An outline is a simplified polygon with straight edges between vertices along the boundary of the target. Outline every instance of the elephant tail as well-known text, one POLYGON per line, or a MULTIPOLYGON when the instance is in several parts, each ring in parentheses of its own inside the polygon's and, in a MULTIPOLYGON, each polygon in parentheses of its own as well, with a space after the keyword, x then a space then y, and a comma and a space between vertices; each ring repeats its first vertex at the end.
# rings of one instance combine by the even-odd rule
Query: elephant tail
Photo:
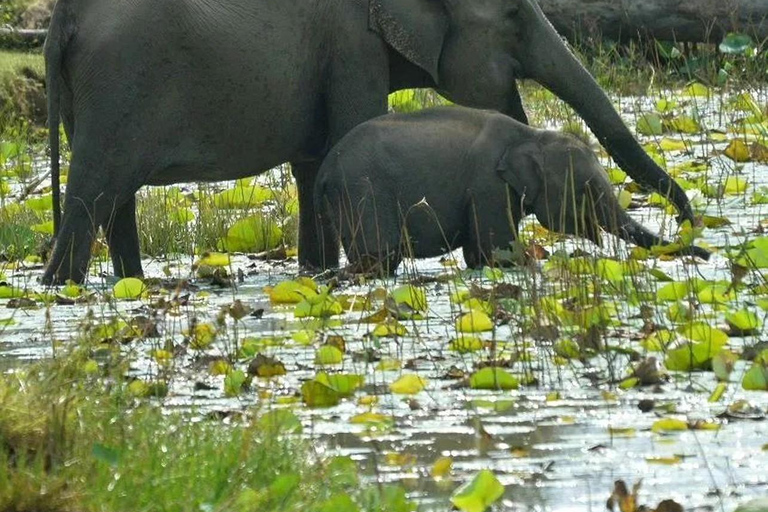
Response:
MULTIPOLYGON (((626 214, 622 212, 623 221, 617 235, 624 240, 632 242, 642 247, 647 248, 654 246, 664 246, 671 243, 652 233, 639 223, 626 214)), ((705 260, 709 260, 711 253, 703 248, 692 245, 681 249, 672 253, 674 255, 689 255, 698 257, 705 260)))
POLYGON ((53 223, 54 238, 58 235, 61 220, 60 165, 60 138, 59 133, 62 66, 64 50, 70 36, 68 28, 71 24, 68 14, 69 9, 67 0, 59 0, 54 7, 51 21, 44 48, 46 73, 48 123, 51 166, 51 172, 53 223))

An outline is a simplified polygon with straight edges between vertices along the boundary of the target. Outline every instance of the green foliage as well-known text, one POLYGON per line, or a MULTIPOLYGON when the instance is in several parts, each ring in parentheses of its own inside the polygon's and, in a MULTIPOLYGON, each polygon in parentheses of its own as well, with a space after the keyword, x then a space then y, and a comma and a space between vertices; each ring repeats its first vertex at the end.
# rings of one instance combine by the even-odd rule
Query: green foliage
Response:
MULTIPOLYGON (((55 361, 39 363, 32 371, 0 377, 0 510, 32 511, 79 510, 196 510, 202 508, 240 510, 322 511, 333 505, 349 511, 350 503, 365 503, 365 510, 400 512, 412 509, 402 492, 394 488, 357 490, 355 485, 356 465, 348 459, 312 462, 305 444, 289 433, 300 431, 300 422, 288 412, 270 411, 251 424, 247 421, 227 425, 211 420, 191 422, 180 413, 166 414, 160 408, 145 401, 134 402, 124 394, 127 389, 118 378, 117 385, 106 386, 91 374, 87 351, 77 350, 55 361)), ((107 367, 103 370, 113 374, 119 367, 107 367)))
MULTIPOLYGON (((0 334, 25 332, 27 317, 59 320, 67 310, 82 323, 85 336, 43 334, 57 355, 56 368, 36 366, 4 378, 0 401, 0 510, 204 510, 412 511, 402 487, 372 486, 349 457, 315 461, 298 435, 323 437, 321 423, 350 424, 344 435, 364 443, 381 431, 401 435, 402 413, 444 418, 479 414, 490 418, 515 408, 561 425, 592 420, 563 414, 572 390, 587 401, 611 401, 618 415, 652 385, 656 415, 675 409, 663 396, 691 388, 690 400, 729 402, 735 393, 765 393, 765 356, 743 362, 751 344, 761 341, 768 293, 762 268, 768 267, 768 251, 759 214, 740 215, 730 228, 729 208, 766 202, 758 177, 764 164, 765 94, 754 90, 765 77, 765 55, 744 50, 715 59, 673 44, 659 45, 661 67, 650 66, 636 43, 622 47, 607 44, 588 50, 587 63, 610 92, 632 91, 651 96, 631 104, 650 106, 633 117, 653 159, 666 167, 703 210, 706 229, 681 227, 672 250, 702 239, 721 246, 712 266, 667 254, 671 248, 623 251, 606 242, 600 250, 582 241, 553 235, 534 223, 522 225, 518 268, 462 272, 448 262, 432 275, 413 275, 408 263, 396 280, 297 278, 292 264, 263 265, 239 255, 210 254, 224 249, 248 251, 295 246, 297 200, 290 173, 284 171, 232 183, 142 189, 138 198, 142 253, 152 256, 180 254, 231 273, 235 287, 223 291, 203 280, 158 285, 157 276, 115 284, 97 279, 87 287, 71 285, 41 294, 18 260, 34 255, 50 233, 50 194, 42 185, 19 201, 20 191, 38 177, 33 161, 44 153, 28 123, 17 120, 0 135, 0 253, 0 301, 0 334), (221 404, 234 404, 223 423, 201 412, 161 414, 157 405, 187 398, 192 383, 221 404), (708 130, 709 110, 720 108, 727 134, 708 130), (76 364, 61 361, 61 346, 81 346, 76 364), (145 335, 156 321, 158 339, 145 335), (717 85, 727 67, 726 89, 717 85), (139 299, 130 304, 109 297, 139 299), (654 88, 670 88, 660 98, 654 88)), ((447 507, 449 490, 471 479, 475 460, 458 463, 438 488, 424 482, 431 462, 421 452, 384 457, 417 492, 447 507)), ((523 82, 524 102, 534 125, 554 124, 581 133, 581 121, 547 90, 523 82)), ((656 205, 649 228, 662 233, 673 221, 663 213, 669 204, 661 194, 647 195, 621 171, 611 169, 609 178, 622 186, 625 205, 656 205)), ((486 472, 454 493, 452 502, 462 510, 484 510, 502 490, 486 472)), ((395 110, 414 110, 441 100, 433 92, 405 90, 390 98, 395 110)), ((693 426, 651 414, 638 417, 637 432, 650 428, 662 435, 693 426)), ((475 435, 479 454, 491 448, 495 459, 510 450, 496 450, 501 438, 478 427, 475 435)), ((515 457, 525 457, 526 447, 510 447, 515 457)), ((675 465, 681 456, 655 460, 675 465)))
MULTIPOLYGON (((44 65, 42 55, 32 53, 0 51, 0 135, 15 127, 26 126, 31 122, 39 126, 44 126, 46 109, 45 105, 44 74, 44 65)), ((41 138, 37 134, 36 139, 41 138)))

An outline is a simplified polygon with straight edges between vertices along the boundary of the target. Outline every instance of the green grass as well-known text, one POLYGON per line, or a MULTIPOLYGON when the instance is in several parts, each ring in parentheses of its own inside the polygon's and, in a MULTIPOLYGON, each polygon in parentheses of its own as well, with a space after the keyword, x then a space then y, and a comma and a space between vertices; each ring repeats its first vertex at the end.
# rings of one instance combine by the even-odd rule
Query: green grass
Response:
POLYGON ((28 7, 35 3, 38 0, 3 0, 2 4, 0 4, 0 24, 9 24, 15 27, 21 21, 21 17, 28 7))
POLYGON ((40 75, 44 74, 44 60, 41 53, 10 51, 0 50, 0 76, 4 80, 16 75, 22 68, 30 68, 40 75))
POLYGON ((133 395, 130 383, 121 377, 124 368, 116 351, 105 350, 113 355, 96 363, 87 342, 81 341, 80 348, 52 360, 39 363, 20 372, 0 377, 0 512, 65 511, 159 511, 204 510, 250 511, 254 510, 333 511, 332 503, 354 500, 368 506, 363 510, 402 511, 403 494, 390 489, 381 495, 377 489, 360 491, 355 463, 346 458, 324 459, 315 456, 308 445, 292 432, 296 419, 252 409, 225 422, 203 416, 192 422, 190 414, 163 413, 159 405, 133 395))
MULTIPOLYGON (((42 55, 35 53, 0 51, 0 138, 6 138, 2 134, 17 132, 21 130, 30 131, 26 127, 31 124, 40 127, 44 125, 46 117, 45 113, 44 64, 42 55)), ((35 138, 39 140, 44 133, 36 133, 35 138)))

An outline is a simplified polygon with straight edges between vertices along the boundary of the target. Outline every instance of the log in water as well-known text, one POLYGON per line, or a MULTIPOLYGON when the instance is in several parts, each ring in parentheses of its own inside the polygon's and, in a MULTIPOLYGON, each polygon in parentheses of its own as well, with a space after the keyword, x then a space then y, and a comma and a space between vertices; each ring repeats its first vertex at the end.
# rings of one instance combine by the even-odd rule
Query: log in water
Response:
POLYGON ((768 39, 768 1, 764 0, 538 0, 543 10, 560 33, 571 41, 597 35, 619 41, 634 39, 654 39, 684 42, 719 42, 728 32, 739 32, 748 34, 759 43, 768 39))

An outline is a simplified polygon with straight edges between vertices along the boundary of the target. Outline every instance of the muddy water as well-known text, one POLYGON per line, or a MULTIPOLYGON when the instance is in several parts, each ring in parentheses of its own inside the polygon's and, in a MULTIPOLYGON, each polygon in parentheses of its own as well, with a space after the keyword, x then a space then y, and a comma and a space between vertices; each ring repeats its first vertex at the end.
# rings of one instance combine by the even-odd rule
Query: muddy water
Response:
MULTIPOLYGON (((346 313, 340 325, 325 327, 325 335, 341 335, 347 343, 344 364, 328 369, 365 375, 365 386, 356 396, 328 409, 309 409, 294 400, 303 381, 316 376, 315 349, 291 341, 290 334, 305 326, 293 318, 292 308, 269 307, 262 287, 297 276, 297 265, 256 263, 237 255, 232 266, 248 275, 235 291, 201 284, 178 316, 166 316, 160 321, 161 339, 133 342, 124 349, 136 357, 131 372, 139 378, 154 378, 161 371, 146 353, 170 340, 179 345, 192 317, 211 322, 221 307, 237 299, 266 310, 262 318, 245 317, 234 330, 232 322, 206 356, 227 356, 245 336, 279 340, 261 350, 285 363, 287 375, 270 381, 260 380, 239 398, 224 398, 222 377, 212 377, 200 355, 191 351, 177 357, 164 406, 191 410, 194 414, 266 411, 275 408, 290 408, 303 422, 303 435, 312 440, 319 454, 348 455, 359 462, 369 482, 401 482, 425 509, 446 510, 452 491, 482 468, 492 469, 507 489, 500 507, 506 510, 602 510, 617 478, 632 483, 643 478, 639 502, 652 506, 664 499, 674 499, 689 509, 730 510, 749 497, 768 494, 768 422, 759 419, 768 411, 768 392, 747 392, 739 386, 747 365, 740 361, 732 374, 730 387, 720 402, 707 402, 717 382, 711 372, 672 374, 662 386, 618 391, 615 381, 626 375, 629 357, 613 352, 560 366, 552 363, 552 341, 532 341, 512 325, 502 325, 480 337, 494 343, 501 358, 527 343, 531 361, 523 366, 538 382, 513 391, 478 391, 459 386, 445 375, 451 367, 471 374, 476 364, 492 356, 488 350, 462 356, 447 349, 447 341, 456 336, 454 320, 458 311, 448 298, 455 285, 426 284, 430 312, 424 320, 404 322, 410 334, 397 339, 371 338, 372 325, 358 322, 364 313, 346 313), (689 421, 712 420, 720 425, 719 430, 691 430, 663 435, 649 430, 657 419, 671 416, 689 421), (404 373, 416 373, 430 380, 426 389, 412 397, 390 394, 388 385, 404 373), (349 421, 369 409, 391 418, 390 427, 376 430, 349 421), (453 457, 453 471, 447 479, 438 482, 429 475, 433 462, 440 456, 453 457), (377 361, 365 362, 364 353, 399 360, 407 369, 381 371, 377 361), (722 416, 728 406, 740 400, 748 400, 753 410, 742 418, 722 416), (637 405, 642 400, 654 400, 656 412, 642 412, 637 405), (359 396, 377 396, 377 405, 359 405, 359 396)), ((150 313, 144 303, 95 301, 90 304, 34 309, 3 309, 0 320, 12 318, 14 322, 0 330, 0 369, 5 370, 54 353, 58 346, 50 340, 69 342, 81 324, 150 313)), ((707 214, 728 217, 733 225, 705 231, 705 240, 716 247, 742 242, 764 217, 767 207, 749 203, 752 191, 768 184, 768 165, 754 163, 736 164, 719 155, 728 143, 712 141, 707 134, 669 136, 692 142, 691 152, 671 152, 665 156, 670 167, 695 157, 711 159, 707 182, 716 183, 737 172, 749 182, 748 192, 716 201, 693 194, 707 214)), ((710 262, 691 265, 681 259, 658 263, 658 268, 677 280, 695 276, 730 280, 729 260, 717 253, 710 262)), ((619 301, 619 326, 609 329, 606 344, 643 351, 638 342, 642 323, 636 316, 638 307, 619 301)), ((394 287, 410 274, 437 275, 447 270, 437 259, 409 263, 397 280, 342 287, 343 293, 365 293, 378 286, 394 287)), ((720 99, 688 100, 706 128, 726 130, 735 114, 724 115, 720 99)), ((650 228, 671 234, 675 223, 657 208, 640 207, 630 213, 650 228)), ((653 108, 653 100, 623 97, 618 103, 628 121, 653 108)), ((35 288, 40 269, 5 272, 14 285, 35 288)), ((527 298, 535 287, 526 271, 512 270, 503 279, 522 287, 527 298)), ((731 337, 730 346, 736 349, 766 340, 764 332, 749 338, 731 337)), ((166 262, 146 261, 145 269, 148 276, 161 276, 166 262)), ((480 273, 463 273, 465 284, 491 285, 480 273)), ((624 244, 610 242, 602 250, 606 255, 627 254, 624 244)), ((765 316, 749 302, 755 299, 746 293, 735 302, 765 316)), ((171 269, 181 277, 190 275, 188 259, 171 269)), ((109 282, 96 280, 91 289, 97 296, 110 288, 109 282)), ((664 304, 657 306, 658 322, 667 324, 664 304)), ((573 242, 548 248, 573 250, 573 242)), ((712 324, 722 325, 722 315, 714 314, 712 324)), ((700 314, 715 313, 706 304, 700 314)), ((665 283, 650 283, 651 290, 665 283)))

